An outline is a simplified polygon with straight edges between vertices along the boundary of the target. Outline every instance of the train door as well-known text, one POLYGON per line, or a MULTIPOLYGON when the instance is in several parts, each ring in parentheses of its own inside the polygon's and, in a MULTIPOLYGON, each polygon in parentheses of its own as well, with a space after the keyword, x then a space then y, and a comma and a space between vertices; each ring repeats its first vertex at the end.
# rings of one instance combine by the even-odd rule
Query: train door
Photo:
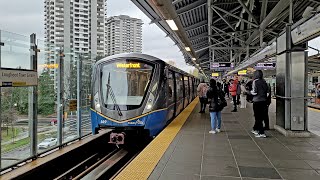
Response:
POLYGON ((175 88, 174 72, 170 70, 168 72, 167 83, 168 81, 167 98, 167 105, 168 111, 167 120, 171 120, 175 115, 176 107, 176 95, 175 91, 176 87, 175 88))
POLYGON ((184 88, 184 108, 187 107, 187 106, 189 102, 189 90, 188 81, 188 77, 186 76, 184 76, 184 82, 183 80, 184 88))
POLYGON ((193 98, 193 90, 192 81, 192 77, 189 77, 189 93, 190 91, 189 96, 189 101, 191 104, 191 102, 193 98))
POLYGON ((178 115, 181 111, 183 108, 183 96, 184 98, 183 82, 182 75, 180 73, 176 72, 175 73, 175 83, 176 87, 175 91, 177 99, 176 97, 176 115, 178 115))

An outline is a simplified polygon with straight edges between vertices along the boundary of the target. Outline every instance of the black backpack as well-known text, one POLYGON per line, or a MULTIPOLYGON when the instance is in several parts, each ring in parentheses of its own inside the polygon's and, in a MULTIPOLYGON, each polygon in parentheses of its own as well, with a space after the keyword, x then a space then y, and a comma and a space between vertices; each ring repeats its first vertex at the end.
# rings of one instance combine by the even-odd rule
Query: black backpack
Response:
MULTIPOLYGON (((249 92, 252 90, 252 85, 253 81, 252 80, 248 82, 245 87, 247 88, 245 89, 249 92)), ((253 103, 253 95, 252 95, 249 93, 247 93, 246 99, 248 101, 246 102, 253 103)))

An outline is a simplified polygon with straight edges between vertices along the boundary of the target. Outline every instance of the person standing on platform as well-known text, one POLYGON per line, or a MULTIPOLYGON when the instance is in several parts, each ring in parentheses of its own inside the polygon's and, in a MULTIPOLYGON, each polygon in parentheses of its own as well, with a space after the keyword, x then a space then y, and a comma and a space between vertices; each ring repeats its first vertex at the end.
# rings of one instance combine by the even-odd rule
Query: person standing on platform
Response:
POLYGON ((270 130, 269 119, 269 114, 268 116, 269 108, 269 107, 271 103, 271 98, 272 100, 271 95, 271 87, 269 83, 268 85, 268 89, 267 104, 267 108, 265 116, 266 116, 265 120, 264 121, 264 130, 270 130))
POLYGON ((246 108, 246 97, 247 91, 245 85, 245 83, 246 82, 242 81, 240 86, 241 88, 240 102, 241 102, 240 108, 246 108))
POLYGON ((206 95, 207 93, 208 87, 204 80, 204 78, 199 85, 198 84, 197 90, 200 101, 201 106, 199 114, 200 113, 205 113, 206 103, 207 105, 207 99, 206 95))
POLYGON ((210 80, 210 85, 209 89, 207 93, 207 96, 209 100, 209 109, 211 121, 211 131, 208 133, 215 134, 220 132, 221 124, 221 112, 223 109, 227 104, 226 100, 225 100, 223 92, 221 88, 221 84, 220 86, 217 86, 217 84, 215 80, 213 79, 210 80))
POLYGON ((267 119, 266 115, 268 110, 267 107, 267 100, 269 88, 266 82, 263 78, 263 72, 260 70, 258 70, 254 72, 254 80, 252 84, 252 89, 250 93, 253 95, 253 108, 255 120, 255 124, 253 128, 252 133, 256 135, 254 136, 260 138, 265 138, 266 136, 264 131, 263 122, 267 119))
POLYGON ((237 85, 236 80, 235 82, 232 78, 230 81, 229 91, 232 97, 234 109, 233 108, 232 112, 237 112, 237 99, 236 101, 237 97, 237 85))
POLYGON ((240 100, 241 90, 241 86, 239 82, 237 81, 238 82, 237 85, 237 105, 240 105, 240 100))
POLYGON ((226 94, 229 99, 229 84, 224 78, 223 80, 222 89, 224 93, 224 97, 226 94))

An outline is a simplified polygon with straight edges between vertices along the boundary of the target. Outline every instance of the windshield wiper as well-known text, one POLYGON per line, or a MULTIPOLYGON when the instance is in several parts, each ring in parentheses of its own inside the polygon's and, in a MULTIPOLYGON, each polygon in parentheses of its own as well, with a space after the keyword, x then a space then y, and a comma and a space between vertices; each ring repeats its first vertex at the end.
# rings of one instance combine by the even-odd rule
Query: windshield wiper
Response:
POLYGON ((117 111, 118 111, 118 115, 121 116, 123 115, 119 106, 116 101, 116 98, 113 91, 111 86, 110 85, 110 73, 109 71, 108 82, 106 85, 107 87, 106 102, 107 102, 109 96, 109 92, 111 97, 111 98, 117 111))

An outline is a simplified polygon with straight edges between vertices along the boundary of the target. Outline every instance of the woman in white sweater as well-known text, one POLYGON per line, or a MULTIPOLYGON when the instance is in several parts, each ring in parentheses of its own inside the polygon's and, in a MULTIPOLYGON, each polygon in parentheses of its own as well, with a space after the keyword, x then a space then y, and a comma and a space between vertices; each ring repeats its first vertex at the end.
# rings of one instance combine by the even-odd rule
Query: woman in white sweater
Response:
POLYGON ((246 95, 247 97, 246 93, 247 91, 245 87, 245 82, 243 81, 241 81, 241 90, 240 99, 241 103, 240 108, 246 108, 246 95))

